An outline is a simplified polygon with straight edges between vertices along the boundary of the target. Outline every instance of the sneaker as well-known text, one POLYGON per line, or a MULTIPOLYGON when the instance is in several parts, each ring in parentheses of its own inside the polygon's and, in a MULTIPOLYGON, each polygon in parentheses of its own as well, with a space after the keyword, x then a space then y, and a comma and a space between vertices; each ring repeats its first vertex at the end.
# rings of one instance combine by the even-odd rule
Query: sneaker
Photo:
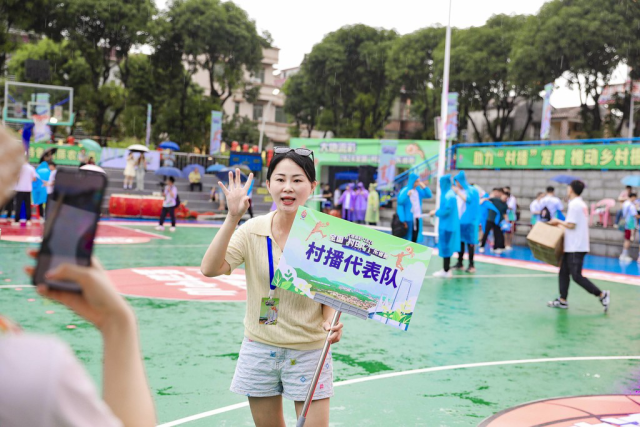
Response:
POLYGON ((12 227, 16 227, 20 226, 20 222, 12 222, 11 225, 12 227))
POLYGON ((509 251, 513 249, 511 246, 506 246, 505 250, 509 251))
POLYGON ((175 232, 176 228, 174 227, 170 227, 170 232, 175 232))
POLYGON ((476 272, 476 270, 474 266, 469 266, 465 271, 465 272, 470 273, 472 274, 476 272))
POLYGON ((163 226, 156 226, 155 229, 159 231, 164 231, 165 229, 165 227, 163 226))
POLYGON ((434 273, 433 272, 433 277, 446 278, 452 278, 453 275, 452 274, 451 270, 450 270, 446 272, 443 270, 441 270, 434 273))
POLYGON ((568 307, 569 307, 567 302, 563 302, 558 298, 556 299, 547 303, 548 307, 564 309, 568 309, 568 307))
POLYGON ((32 223, 30 220, 26 222, 27 227, 28 226, 31 226, 32 224, 32 223))
POLYGON ((463 264, 461 263, 459 263, 452 267, 453 270, 463 270, 464 268, 463 264))
POLYGON ((625 262, 629 262, 633 260, 628 254, 622 254, 621 256, 620 254, 619 260, 625 262))
POLYGON ((609 290, 605 290, 603 291, 603 295, 600 299, 599 297, 601 303, 604 307, 605 314, 607 312, 609 307, 610 301, 610 292, 609 290))
POLYGON ((484 247, 480 247, 478 250, 479 253, 485 253, 485 249, 484 247))
POLYGON ((502 249, 495 249, 493 252, 494 254, 499 255, 503 253, 505 251, 502 249))

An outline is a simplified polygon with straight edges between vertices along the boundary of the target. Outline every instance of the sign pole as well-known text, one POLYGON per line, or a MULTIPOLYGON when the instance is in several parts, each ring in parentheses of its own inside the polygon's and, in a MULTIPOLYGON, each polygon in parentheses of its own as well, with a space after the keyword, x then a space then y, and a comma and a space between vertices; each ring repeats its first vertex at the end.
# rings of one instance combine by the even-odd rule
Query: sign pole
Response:
MULTIPOLYGON (((303 427, 306 421, 306 418, 316 387, 330 347, 329 337, 333 331, 329 330, 327 336, 315 373, 309 388, 309 390, 300 415, 297 421, 296 427, 303 427)), ((337 325, 339 321, 342 312, 337 310, 336 309, 331 324, 331 328, 337 325)))
MULTIPOLYGON (((447 143, 446 138, 446 127, 448 111, 448 101, 449 79, 450 60, 451 40, 451 8, 452 0, 449 0, 449 16, 446 34, 445 56, 444 61, 443 85, 441 102, 440 137, 440 145, 439 149, 437 182, 436 203, 436 209, 439 209, 440 193, 441 193, 440 184, 440 178, 445 174, 446 152, 446 147, 447 143)), ((437 233, 439 223, 437 216, 435 228, 437 233)))

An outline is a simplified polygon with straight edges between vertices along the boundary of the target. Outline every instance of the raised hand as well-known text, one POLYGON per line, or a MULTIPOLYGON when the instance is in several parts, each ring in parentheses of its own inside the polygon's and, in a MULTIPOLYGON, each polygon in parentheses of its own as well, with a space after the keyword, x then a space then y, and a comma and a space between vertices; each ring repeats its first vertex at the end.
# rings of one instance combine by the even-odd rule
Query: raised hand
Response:
POLYGON ((233 172, 229 172, 229 180, 228 187, 225 187, 220 181, 218 184, 224 193, 227 201, 228 215, 236 219, 240 219, 248 209, 249 205, 249 198, 247 194, 248 190, 251 185, 253 178, 252 172, 243 186, 240 177, 241 175, 240 170, 236 167, 235 178, 233 172))

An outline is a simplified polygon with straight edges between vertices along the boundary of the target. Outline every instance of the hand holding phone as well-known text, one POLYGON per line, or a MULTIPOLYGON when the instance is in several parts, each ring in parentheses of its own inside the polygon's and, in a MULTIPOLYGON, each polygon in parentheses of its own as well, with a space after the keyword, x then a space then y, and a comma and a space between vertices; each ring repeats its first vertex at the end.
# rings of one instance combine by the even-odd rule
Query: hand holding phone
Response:
POLYGON ((57 173, 52 198, 47 207, 43 241, 37 259, 37 264, 33 278, 34 285, 46 284, 50 288, 81 293, 82 289, 78 284, 68 280, 48 276, 46 273, 65 263, 86 267, 90 265, 94 242, 103 198, 107 183, 106 175, 92 171, 61 168, 57 173))

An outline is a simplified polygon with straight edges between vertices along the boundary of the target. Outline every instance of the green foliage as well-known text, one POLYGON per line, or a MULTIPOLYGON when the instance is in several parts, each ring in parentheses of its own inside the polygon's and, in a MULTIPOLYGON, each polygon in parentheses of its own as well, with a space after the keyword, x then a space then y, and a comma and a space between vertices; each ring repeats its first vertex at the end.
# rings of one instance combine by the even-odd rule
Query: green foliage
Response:
POLYGON ((262 47, 270 42, 258 35, 253 21, 250 20, 246 12, 231 1, 223 2, 219 0, 177 0, 171 4, 168 16, 173 31, 181 39, 183 52, 188 64, 188 69, 192 76, 199 68, 207 70, 211 92, 211 97, 219 99, 221 106, 232 96, 234 90, 245 84, 244 75, 245 70, 252 73, 257 73, 261 67, 262 47))
POLYGON ((401 37, 394 41, 390 51, 387 66, 389 77, 396 93, 400 92, 402 103, 408 98, 411 102, 410 112, 412 117, 419 119, 423 129, 417 134, 410 137, 422 139, 437 138, 434 131, 434 118, 440 114, 440 107, 439 102, 442 84, 441 74, 437 73, 434 60, 434 50, 445 40, 445 29, 441 27, 433 27, 419 30, 401 37))
MULTIPOLYGON (((259 125, 248 117, 242 116, 234 115, 227 118, 222 127, 222 140, 229 142, 236 141, 242 144, 246 143, 252 145, 257 145, 259 142, 259 125)), ((263 139, 263 145, 266 145, 268 141, 268 137, 264 134, 263 139)))
POLYGON ((320 110, 326 111, 323 124, 338 137, 352 137, 367 138, 381 135, 395 95, 389 82, 385 65, 392 42, 398 37, 395 31, 378 29, 359 24, 345 27, 327 35, 320 43, 316 44, 306 57, 298 74, 292 77, 294 81, 288 89, 289 93, 285 110, 294 117, 294 123, 307 125, 308 128, 316 125, 320 110))

